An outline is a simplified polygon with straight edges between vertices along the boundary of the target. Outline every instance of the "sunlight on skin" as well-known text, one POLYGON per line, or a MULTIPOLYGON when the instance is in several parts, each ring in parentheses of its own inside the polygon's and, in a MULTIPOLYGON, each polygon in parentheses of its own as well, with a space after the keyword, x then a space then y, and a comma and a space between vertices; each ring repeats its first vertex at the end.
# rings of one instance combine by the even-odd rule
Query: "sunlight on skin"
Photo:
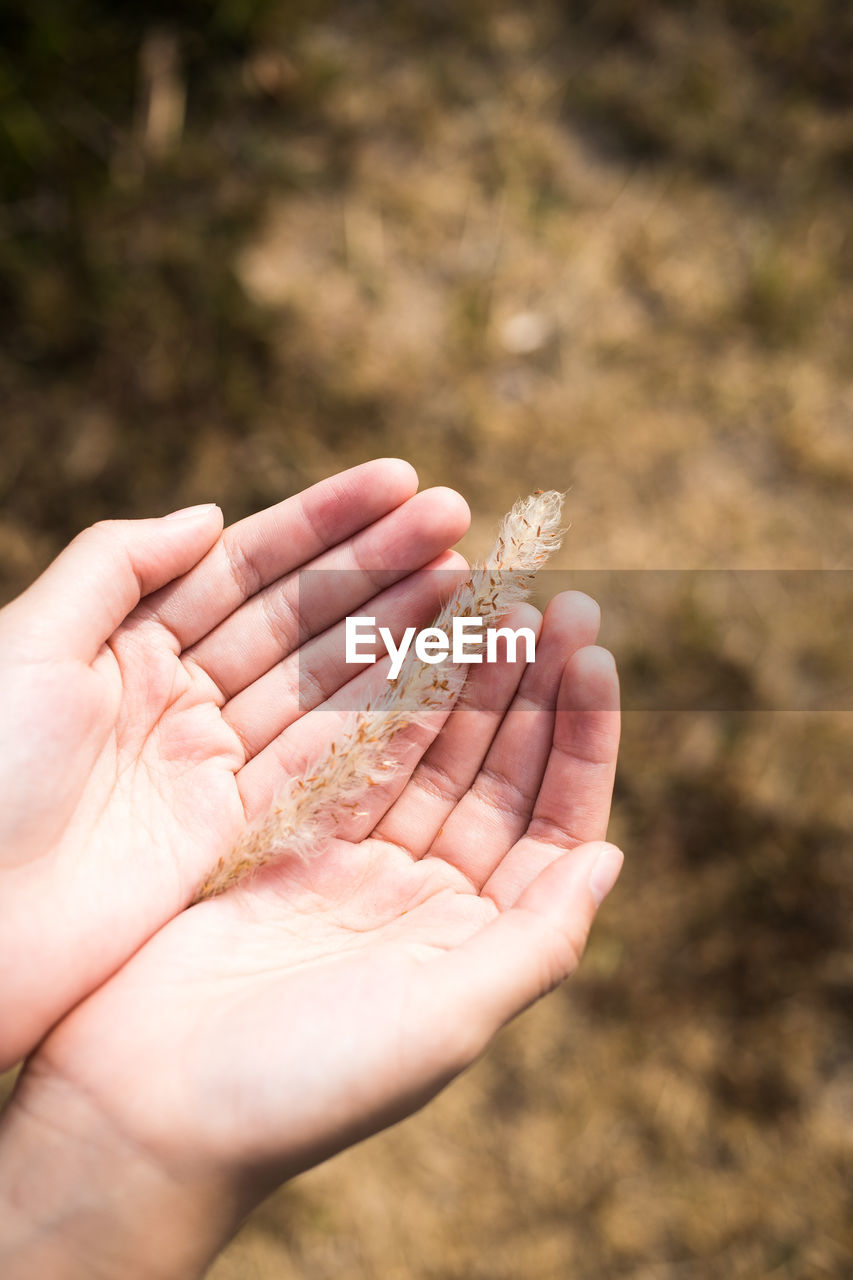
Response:
MULTIPOLYGON (((326 703, 299 719, 292 701, 258 727, 254 759, 224 715, 227 688, 251 707, 228 665, 228 649, 245 642, 271 613, 245 597, 284 574, 279 508, 226 532, 254 549, 256 572, 238 572, 210 511, 184 521, 196 560, 206 539, 213 549, 177 582, 143 601, 103 646, 69 619, 93 713, 82 720, 92 740, 77 753, 79 780, 66 791, 64 832, 29 830, 30 861, 0 864, 0 875, 39 907, 17 915, 12 949, 40 962, 3 992, 9 1011, 28 1001, 32 1013, 20 1040, 6 1045, 11 1058, 88 990, 32 1055, 0 1123, 0 1260, 9 1279, 199 1275, 254 1204, 280 1182, 420 1107, 476 1057, 503 1023, 570 974, 578 963, 595 911, 618 875, 622 855, 605 841, 619 735, 618 686, 612 656, 594 645, 599 618, 596 604, 576 591, 555 598, 543 617, 526 604, 509 616, 539 632, 536 659, 473 668, 463 699, 444 722, 400 732, 398 770, 369 793, 315 857, 283 859, 221 896, 182 911, 203 867, 244 820, 241 771, 254 765, 258 803, 273 780, 331 730, 326 703), (145 1224, 159 1222, 156 1259, 145 1224), (65 889, 58 902, 45 891, 46 878, 65 889), (193 645, 192 661, 181 662, 180 643, 193 645), (209 643, 200 644, 201 609, 209 643)), ((375 463, 350 473, 348 501, 388 466, 401 484, 398 505, 379 518, 387 557, 383 591, 405 592, 428 613, 429 591, 390 566, 435 561, 468 520, 459 496, 440 489, 409 499, 406 464, 375 463)), ((41 672, 61 640, 42 625, 51 592, 64 590, 62 557, 30 595, 0 617, 0 644, 37 613, 32 636, 40 661, 21 670, 41 672)), ((252 677, 261 683, 299 637, 276 626, 252 677)), ((297 502, 294 541, 315 554, 322 539, 297 502)), ((134 594, 131 582, 91 616, 102 631, 134 594)), ((149 521, 141 545, 156 562, 160 521, 149 521)), ((88 573, 86 536, 69 554, 75 574, 88 573)), ((89 541, 107 574, 115 572, 99 534, 89 541)), ((319 629, 351 605, 351 593, 315 621, 319 629)), ((77 703, 59 718, 70 751, 77 703)), ((20 715, 35 694, 24 678, 20 715)), ((113 530, 132 544, 141 526, 113 530)))
MULTIPOLYGON (((10 1065, 26 1053, 66 1009, 104 980, 159 927, 187 905, 198 882, 246 823, 239 776, 247 758, 244 742, 222 713, 225 652, 258 646, 264 655, 258 679, 287 652, 293 637, 270 631, 270 610, 258 613, 256 592, 281 590, 292 571, 330 556, 355 570, 341 575, 345 598, 330 601, 321 626, 343 615, 357 596, 375 593, 374 579, 357 575, 359 556, 369 555, 388 584, 439 556, 468 526, 468 507, 453 491, 438 489, 415 495, 417 480, 408 463, 386 460, 362 465, 221 532, 221 513, 212 505, 175 518, 99 525, 79 536, 30 589, 0 613, 0 645, 8 743, 0 767, 6 801, 0 820, 0 904, 15 904, 0 914, 0 970, 12 976, 0 993, 0 1066, 10 1065), (191 662, 182 661, 181 645, 194 645, 191 662), (25 972, 15 961, 22 953, 33 958, 25 972)), ((300 712, 283 705, 280 725, 267 721, 263 732, 278 735, 300 712)))
MULTIPOLYGON (((575 818, 589 776, 589 745, 612 785, 618 734, 613 663, 607 652, 582 643, 593 616, 585 596, 555 600, 543 627, 543 648, 551 620, 559 633, 574 629, 582 648, 554 657, 550 701, 531 713, 531 734, 548 742, 537 787, 521 789, 512 773, 491 797, 494 808, 517 818, 497 837, 486 806, 471 815, 467 840, 453 844, 457 866, 437 854, 440 810, 433 815, 433 841, 419 857, 403 845, 370 835, 356 843, 336 840, 313 860, 286 860, 226 894, 195 907, 166 925, 116 976, 65 1019, 33 1058, 19 1089, 23 1107, 49 1125, 57 1094, 87 1098, 107 1132, 121 1135, 114 1157, 121 1168, 129 1150, 144 1153, 185 1213, 185 1201, 208 1206, 207 1226, 195 1239, 197 1271, 221 1247, 251 1206, 278 1183, 421 1106, 478 1055, 505 1021, 567 976, 578 962, 596 907, 621 866, 621 854, 602 842, 611 798, 599 775, 586 797, 584 829, 556 838, 560 811, 575 818), (519 893, 492 895, 487 886, 513 858, 528 868, 519 893), (495 868, 485 888, 478 892, 483 842, 491 842, 495 868), (533 832, 539 812, 547 812, 551 841, 513 831, 533 832)), ((490 734, 473 735, 468 770, 474 780, 450 812, 470 800, 506 720, 498 708, 490 734)), ((402 827, 421 810, 422 782, 404 782, 392 809, 402 827)), ((529 671, 504 682, 504 711, 517 710, 529 671)), ((419 768, 427 769, 444 755, 440 736, 419 768)), ((159 1203, 167 1225, 178 1211, 159 1203)))

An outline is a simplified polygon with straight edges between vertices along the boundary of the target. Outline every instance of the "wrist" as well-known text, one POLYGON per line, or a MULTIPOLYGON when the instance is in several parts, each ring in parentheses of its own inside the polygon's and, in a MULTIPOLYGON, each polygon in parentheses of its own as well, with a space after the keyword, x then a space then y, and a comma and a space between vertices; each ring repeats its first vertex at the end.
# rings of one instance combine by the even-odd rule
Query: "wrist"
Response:
POLYGON ((241 1221, 245 1210, 225 1179, 196 1169, 170 1170, 121 1134, 87 1098, 65 1082, 26 1072, 0 1119, 0 1273, 8 1280, 135 1280, 188 1280, 201 1275, 241 1221))

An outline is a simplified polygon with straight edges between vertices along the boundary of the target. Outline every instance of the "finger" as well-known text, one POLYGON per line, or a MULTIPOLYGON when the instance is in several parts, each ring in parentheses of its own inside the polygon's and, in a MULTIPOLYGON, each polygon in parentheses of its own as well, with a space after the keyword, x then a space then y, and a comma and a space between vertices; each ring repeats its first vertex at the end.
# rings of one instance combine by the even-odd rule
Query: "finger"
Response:
MULTIPOLYGON (((365 706, 382 689, 388 660, 363 671, 324 703, 295 722, 239 770, 238 784, 247 814, 251 819, 266 810, 286 778, 301 773, 318 761, 333 740, 339 740, 351 723, 353 708, 365 706)), ((385 755, 398 763, 391 775, 366 786, 356 812, 343 811, 337 832, 340 837, 358 841, 369 834, 404 789, 415 767, 444 725, 448 713, 436 711, 398 734, 385 755)), ((563 656, 578 623, 581 635, 598 624, 598 605, 580 593, 566 593, 553 601, 545 615, 552 639, 544 647, 545 668, 557 652, 561 655, 556 675, 549 677, 553 684, 549 697, 554 705, 563 656)), ((507 852, 503 846, 489 854, 489 868, 507 852)), ((546 717, 544 757, 551 742, 551 719, 546 717)), ((540 705, 532 701, 527 704, 527 728, 531 723, 530 705, 540 705)), ((534 685, 527 697, 536 699, 538 686, 534 685)), ((522 830, 529 818, 529 810, 521 824, 522 830)), ((470 856, 471 841, 464 843, 470 856)))
POLYGON ((214 503, 153 519, 101 522, 81 532, 21 597, 9 607, 8 621, 14 618, 21 642, 31 657, 76 657, 88 662, 94 659, 103 645, 142 598, 190 570, 203 557, 222 531, 222 513, 214 503))
MULTIPOLYGON (((345 661, 345 623, 341 622, 303 645, 226 703, 222 710, 223 719, 237 734, 244 746, 247 760, 258 754, 298 719, 327 700, 353 678, 355 668, 345 661)), ((424 627, 438 611, 442 598, 468 567, 463 557, 453 552, 445 552, 422 571, 411 574, 365 605, 378 627, 389 627, 397 643, 406 626, 424 627)), ((352 709, 357 709, 358 692, 353 690, 352 709)))
POLYGON ((458 868, 479 891, 527 827, 540 786, 552 745, 555 707, 567 657, 594 640, 601 616, 596 602, 581 592, 566 592, 555 598, 547 608, 534 664, 528 666, 518 692, 471 787, 445 821, 427 856, 440 858, 458 868))
MULTIPOLYGON (((419 834, 413 823, 401 846, 408 849, 423 844, 425 836, 433 836, 430 857, 438 844, 442 851, 435 853, 471 879, 476 847, 487 862, 486 875, 527 825, 550 745, 551 719, 542 709, 553 711, 565 654, 597 631, 600 614, 596 603, 582 593, 572 592, 554 598, 541 625, 536 662, 527 665, 517 694, 502 720, 471 788, 448 817, 445 803, 443 817, 437 805, 430 814, 430 827, 419 834), (513 778, 499 770, 514 768, 513 778), (482 791, 468 804, 480 784, 482 791), (455 848, 461 856, 453 858, 455 848)), ((412 754, 406 757, 408 769, 399 769, 388 781, 367 791, 357 816, 341 827, 340 834, 352 840, 365 838, 409 787, 411 775, 421 756, 440 733, 439 742, 449 726, 446 717, 431 717, 429 721, 407 733, 405 741, 412 744, 412 754)), ((518 645, 515 658, 525 647, 518 645)))
MULTIPOLYGON (((455 806, 474 781, 506 712, 515 695, 527 665, 524 647, 519 645, 513 662, 504 657, 499 663, 478 665, 471 669, 459 702, 452 711, 436 740, 431 744, 400 795, 377 825, 374 834, 405 849, 417 860, 424 856, 455 806)), ((543 619, 537 610, 528 604, 515 609, 501 623, 512 628, 529 627, 539 636, 543 619)))
MULTIPOLYGON (((541 708, 553 709, 566 651, 583 642, 586 635, 597 630, 600 611, 594 601, 580 593, 566 593, 552 601, 546 613, 536 662, 527 666, 518 693, 501 724, 471 790, 465 797, 448 818, 440 837, 441 820, 436 810, 430 832, 448 855, 436 853, 472 879, 475 848, 487 863, 485 875, 496 864, 527 824, 547 756, 551 735, 551 718, 541 708), (500 774, 500 790, 484 780, 492 760, 496 770, 503 768, 506 753, 511 757, 515 776, 500 774), (484 786, 476 804, 467 804, 480 782, 484 786), (452 855, 456 847, 462 855, 454 861, 452 855), (519 741, 524 740, 524 751, 518 751, 519 741), (529 800, 524 800, 523 789, 529 790, 529 800), (450 835, 447 846, 442 843, 446 834, 450 835)), ((358 821, 348 819, 340 833, 350 839, 363 839, 380 820, 409 784, 410 769, 397 771, 388 782, 370 789, 359 808, 358 821)), ((443 736, 447 719, 432 717, 421 733, 406 735, 423 753, 439 731, 443 736)), ((413 828, 402 842, 404 849, 423 841, 413 828)))
POLYGON ((567 665, 560 688, 553 740, 547 766, 527 832, 496 867, 482 891, 502 908, 513 904, 539 872, 562 851, 606 836, 615 772, 620 729, 618 677, 612 656, 602 648, 590 647, 579 650, 567 665))
POLYGON ((430 562, 464 533, 470 519, 466 502, 452 490, 439 488, 421 492, 347 541, 314 559, 299 572, 262 590, 185 653, 185 658, 203 669, 227 700, 246 688, 312 636, 318 634, 345 616, 356 612, 380 590, 430 562))
MULTIPOLYGON (((384 692, 391 660, 386 656, 360 672, 325 701, 295 721, 238 771, 237 782, 246 815, 251 822, 265 813, 287 780, 315 772, 334 744, 336 750, 347 752, 346 739, 354 724, 354 709, 376 704, 384 692)), ((379 762, 376 772, 384 778, 388 772, 386 762, 393 760, 405 780, 449 712, 436 711, 396 734, 391 744, 382 748, 380 757, 372 754, 364 769, 370 773, 369 762, 379 762)), ((352 839, 352 806, 348 795, 346 806, 336 803, 336 814, 346 828, 346 839, 352 839)), ((365 793, 381 792, 384 783, 371 784, 365 780, 365 793)), ((355 821, 360 830, 365 824, 364 812, 355 821)), ((335 796, 328 802, 335 807, 335 796)))
POLYGON ((411 497, 417 489, 417 474, 407 462, 395 459, 378 459, 326 479, 308 489, 229 527, 197 569, 151 602, 154 616, 176 637, 181 650, 198 641, 252 595, 378 519, 411 497))
POLYGON ((623 854, 613 845, 595 842, 561 855, 539 874, 517 903, 455 949, 449 951, 424 968, 428 988, 421 997, 434 1013, 435 1025, 446 1026, 450 1010, 454 1025, 465 1029, 466 1041, 459 1049, 472 1061, 504 1023, 570 976, 579 963, 595 913, 620 874, 623 854))
MULTIPOLYGON (((315 773, 332 745, 341 755, 348 755, 347 736, 354 724, 354 711, 372 704, 381 716, 380 702, 386 691, 390 659, 385 657, 350 680, 327 700, 297 720, 240 770, 237 783, 250 821, 269 806, 285 779, 309 771, 315 773)), ((367 753, 363 789, 355 808, 352 804, 339 805, 335 833, 340 838, 357 842, 367 837, 406 786, 416 766, 441 731, 451 712, 450 703, 418 715, 417 721, 398 731, 390 742, 378 741, 378 750, 367 753)))

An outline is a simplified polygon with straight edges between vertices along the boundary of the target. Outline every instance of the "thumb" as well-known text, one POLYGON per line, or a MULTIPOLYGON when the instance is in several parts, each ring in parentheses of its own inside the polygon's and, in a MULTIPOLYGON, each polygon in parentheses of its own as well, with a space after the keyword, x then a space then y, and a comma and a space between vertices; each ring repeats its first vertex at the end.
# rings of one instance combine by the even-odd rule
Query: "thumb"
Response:
POLYGON ((222 513, 216 504, 207 504, 151 519, 102 521, 82 531, 27 590, 4 611, 6 624, 14 623, 32 658, 76 658, 90 662, 109 637, 143 597, 191 569, 211 547, 223 529, 222 513))
POLYGON ((581 958, 596 911, 618 877, 624 857, 613 844, 599 841, 583 844, 553 860, 536 878, 513 905, 456 949, 445 953, 433 966, 431 982, 434 997, 443 1008, 442 1023, 462 1027, 464 1044, 458 1047, 467 1063, 477 1056, 501 1026, 573 973, 581 958))

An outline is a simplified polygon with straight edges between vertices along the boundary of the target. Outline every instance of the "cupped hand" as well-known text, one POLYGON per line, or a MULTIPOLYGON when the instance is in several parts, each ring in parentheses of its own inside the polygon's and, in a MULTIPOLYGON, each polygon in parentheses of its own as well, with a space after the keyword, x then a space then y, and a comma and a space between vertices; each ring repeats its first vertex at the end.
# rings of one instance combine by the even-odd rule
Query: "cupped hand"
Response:
POLYGON ((409 464, 386 459, 357 467, 224 531, 215 505, 160 519, 99 524, 76 538, 30 589, 0 613, 0 695, 4 707, 0 769, 0 1069, 25 1056, 61 1015, 106 979, 160 927, 187 906, 201 880, 265 802, 259 780, 280 770, 288 752, 288 735, 305 709, 304 689, 315 688, 318 700, 346 678, 342 665, 331 665, 321 639, 346 613, 364 609, 392 617, 403 599, 427 618, 435 604, 431 577, 406 574, 426 564, 452 565, 460 558, 442 554, 467 528, 467 507, 448 489, 415 494, 417 479, 409 464), (300 610, 298 569, 333 569, 334 588, 300 610))
MULTIPOLYGON (((30 1062, 18 1092, 23 1106, 49 1127, 72 1096, 164 1187, 193 1226, 195 1244, 178 1251, 185 1274, 194 1274, 218 1250, 250 1205, 285 1178, 416 1109, 473 1060, 505 1021, 566 977, 578 963, 595 910, 619 873, 621 854, 605 842, 619 733, 618 690, 612 657, 594 645, 598 610, 587 597, 571 592, 554 600, 545 615, 534 666, 516 662, 475 669, 464 699, 413 771, 369 795, 348 829, 309 860, 286 859, 220 897, 192 907, 166 925, 121 971, 62 1022, 30 1062), (187 1202, 206 1207, 187 1216, 187 1202)), ((514 624, 540 625, 536 611, 524 606, 514 624)))

